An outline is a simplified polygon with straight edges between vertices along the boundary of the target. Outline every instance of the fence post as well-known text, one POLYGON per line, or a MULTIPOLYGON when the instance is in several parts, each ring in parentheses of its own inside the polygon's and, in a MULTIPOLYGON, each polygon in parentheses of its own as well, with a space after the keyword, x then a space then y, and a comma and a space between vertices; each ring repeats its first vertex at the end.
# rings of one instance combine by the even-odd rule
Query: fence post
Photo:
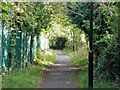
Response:
POLYGON ((27 54, 27 49, 28 49, 27 45, 28 47, 27 42, 27 31, 25 36, 26 40, 25 38, 25 43, 26 51, 25 49, 26 55, 25 53, 26 59, 26 64, 25 62, 26 68, 28 63, 27 54))
POLYGON ((22 40, 22 34, 21 25, 19 23, 18 27, 19 26, 20 38, 20 62, 19 66, 22 70, 21 60, 22 62, 22 54, 21 56, 22 53, 22 49, 21 51, 22 47, 21 49, 22 42, 21 44, 22 40))
POLYGON ((0 28, 1 26, 0 31, 0 75, 2 75, 2 70, 1 72, 2 68, 1 69, 2 65, 2 23, 0 19, 0 28))
POLYGON ((4 31, 3 33, 4 29, 4 22, 2 20, 2 69, 3 71, 5 67, 3 66, 4 64, 4 58, 3 60, 4 54, 4 42, 3 44, 4 38, 4 31))

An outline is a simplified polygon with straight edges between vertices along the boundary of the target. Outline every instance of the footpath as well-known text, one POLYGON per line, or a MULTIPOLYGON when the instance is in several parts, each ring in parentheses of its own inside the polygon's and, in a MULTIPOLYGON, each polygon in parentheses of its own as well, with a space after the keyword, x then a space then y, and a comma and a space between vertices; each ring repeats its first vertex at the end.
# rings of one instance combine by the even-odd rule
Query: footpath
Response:
POLYGON ((57 52, 58 56, 57 59, 52 66, 47 69, 45 69, 45 71, 42 82, 41 83, 39 86, 39 88, 76 88, 78 87, 77 85, 76 78, 77 74, 78 76, 79 70, 75 65, 73 65, 71 60, 70 57, 64 54, 59 50, 57 52))

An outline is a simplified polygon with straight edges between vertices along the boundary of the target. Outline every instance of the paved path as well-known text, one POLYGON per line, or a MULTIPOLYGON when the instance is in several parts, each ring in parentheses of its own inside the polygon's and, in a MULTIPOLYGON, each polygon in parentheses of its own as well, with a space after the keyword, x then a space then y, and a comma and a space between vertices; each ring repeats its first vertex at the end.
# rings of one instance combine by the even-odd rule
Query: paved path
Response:
POLYGON ((68 57, 70 56, 65 55, 60 51, 58 49, 57 54, 58 52, 58 57, 54 64, 51 68, 45 69, 45 71, 42 83, 40 84, 40 88, 77 88, 76 81, 76 79, 75 79, 77 75, 79 70, 78 69, 77 67, 73 65, 70 58, 68 57))

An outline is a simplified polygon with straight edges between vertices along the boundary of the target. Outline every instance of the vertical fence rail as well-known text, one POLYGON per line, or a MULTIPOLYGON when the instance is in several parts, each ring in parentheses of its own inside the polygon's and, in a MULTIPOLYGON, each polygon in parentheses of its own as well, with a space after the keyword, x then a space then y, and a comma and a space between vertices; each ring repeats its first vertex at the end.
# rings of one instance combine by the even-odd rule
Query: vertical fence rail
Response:
POLYGON ((1 65, 2 61, 2 23, 0 19, 0 89, 2 89, 2 63, 1 65))
POLYGON ((0 75, 1 77, 2 73, 1 69, 3 68, 1 68, 2 58, 2 30, 1 19, 0 21, 0 75))

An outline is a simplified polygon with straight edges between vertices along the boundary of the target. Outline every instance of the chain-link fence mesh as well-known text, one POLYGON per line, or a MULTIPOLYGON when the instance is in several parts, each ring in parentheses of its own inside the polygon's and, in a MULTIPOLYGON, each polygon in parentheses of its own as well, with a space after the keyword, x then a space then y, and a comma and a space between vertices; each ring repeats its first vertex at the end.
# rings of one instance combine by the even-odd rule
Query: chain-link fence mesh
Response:
POLYGON ((19 29, 21 28, 12 28, 8 26, 4 23, 2 22, 1 24, 2 28, 0 29, 2 29, 0 33, 0 37, 1 35, 2 39, 0 39, 0 44, 1 44, 0 48, 1 52, 0 50, 1 55, 0 58, 1 56, 0 60, 2 61, 1 67, 2 65, 2 72, 5 72, 9 70, 10 72, 13 69, 21 69, 31 63, 34 62, 36 53, 35 53, 38 47, 38 46, 42 49, 48 49, 49 47, 49 40, 43 37, 39 36, 38 35, 38 39, 37 36, 33 36, 29 35, 26 31, 23 32, 19 29))

